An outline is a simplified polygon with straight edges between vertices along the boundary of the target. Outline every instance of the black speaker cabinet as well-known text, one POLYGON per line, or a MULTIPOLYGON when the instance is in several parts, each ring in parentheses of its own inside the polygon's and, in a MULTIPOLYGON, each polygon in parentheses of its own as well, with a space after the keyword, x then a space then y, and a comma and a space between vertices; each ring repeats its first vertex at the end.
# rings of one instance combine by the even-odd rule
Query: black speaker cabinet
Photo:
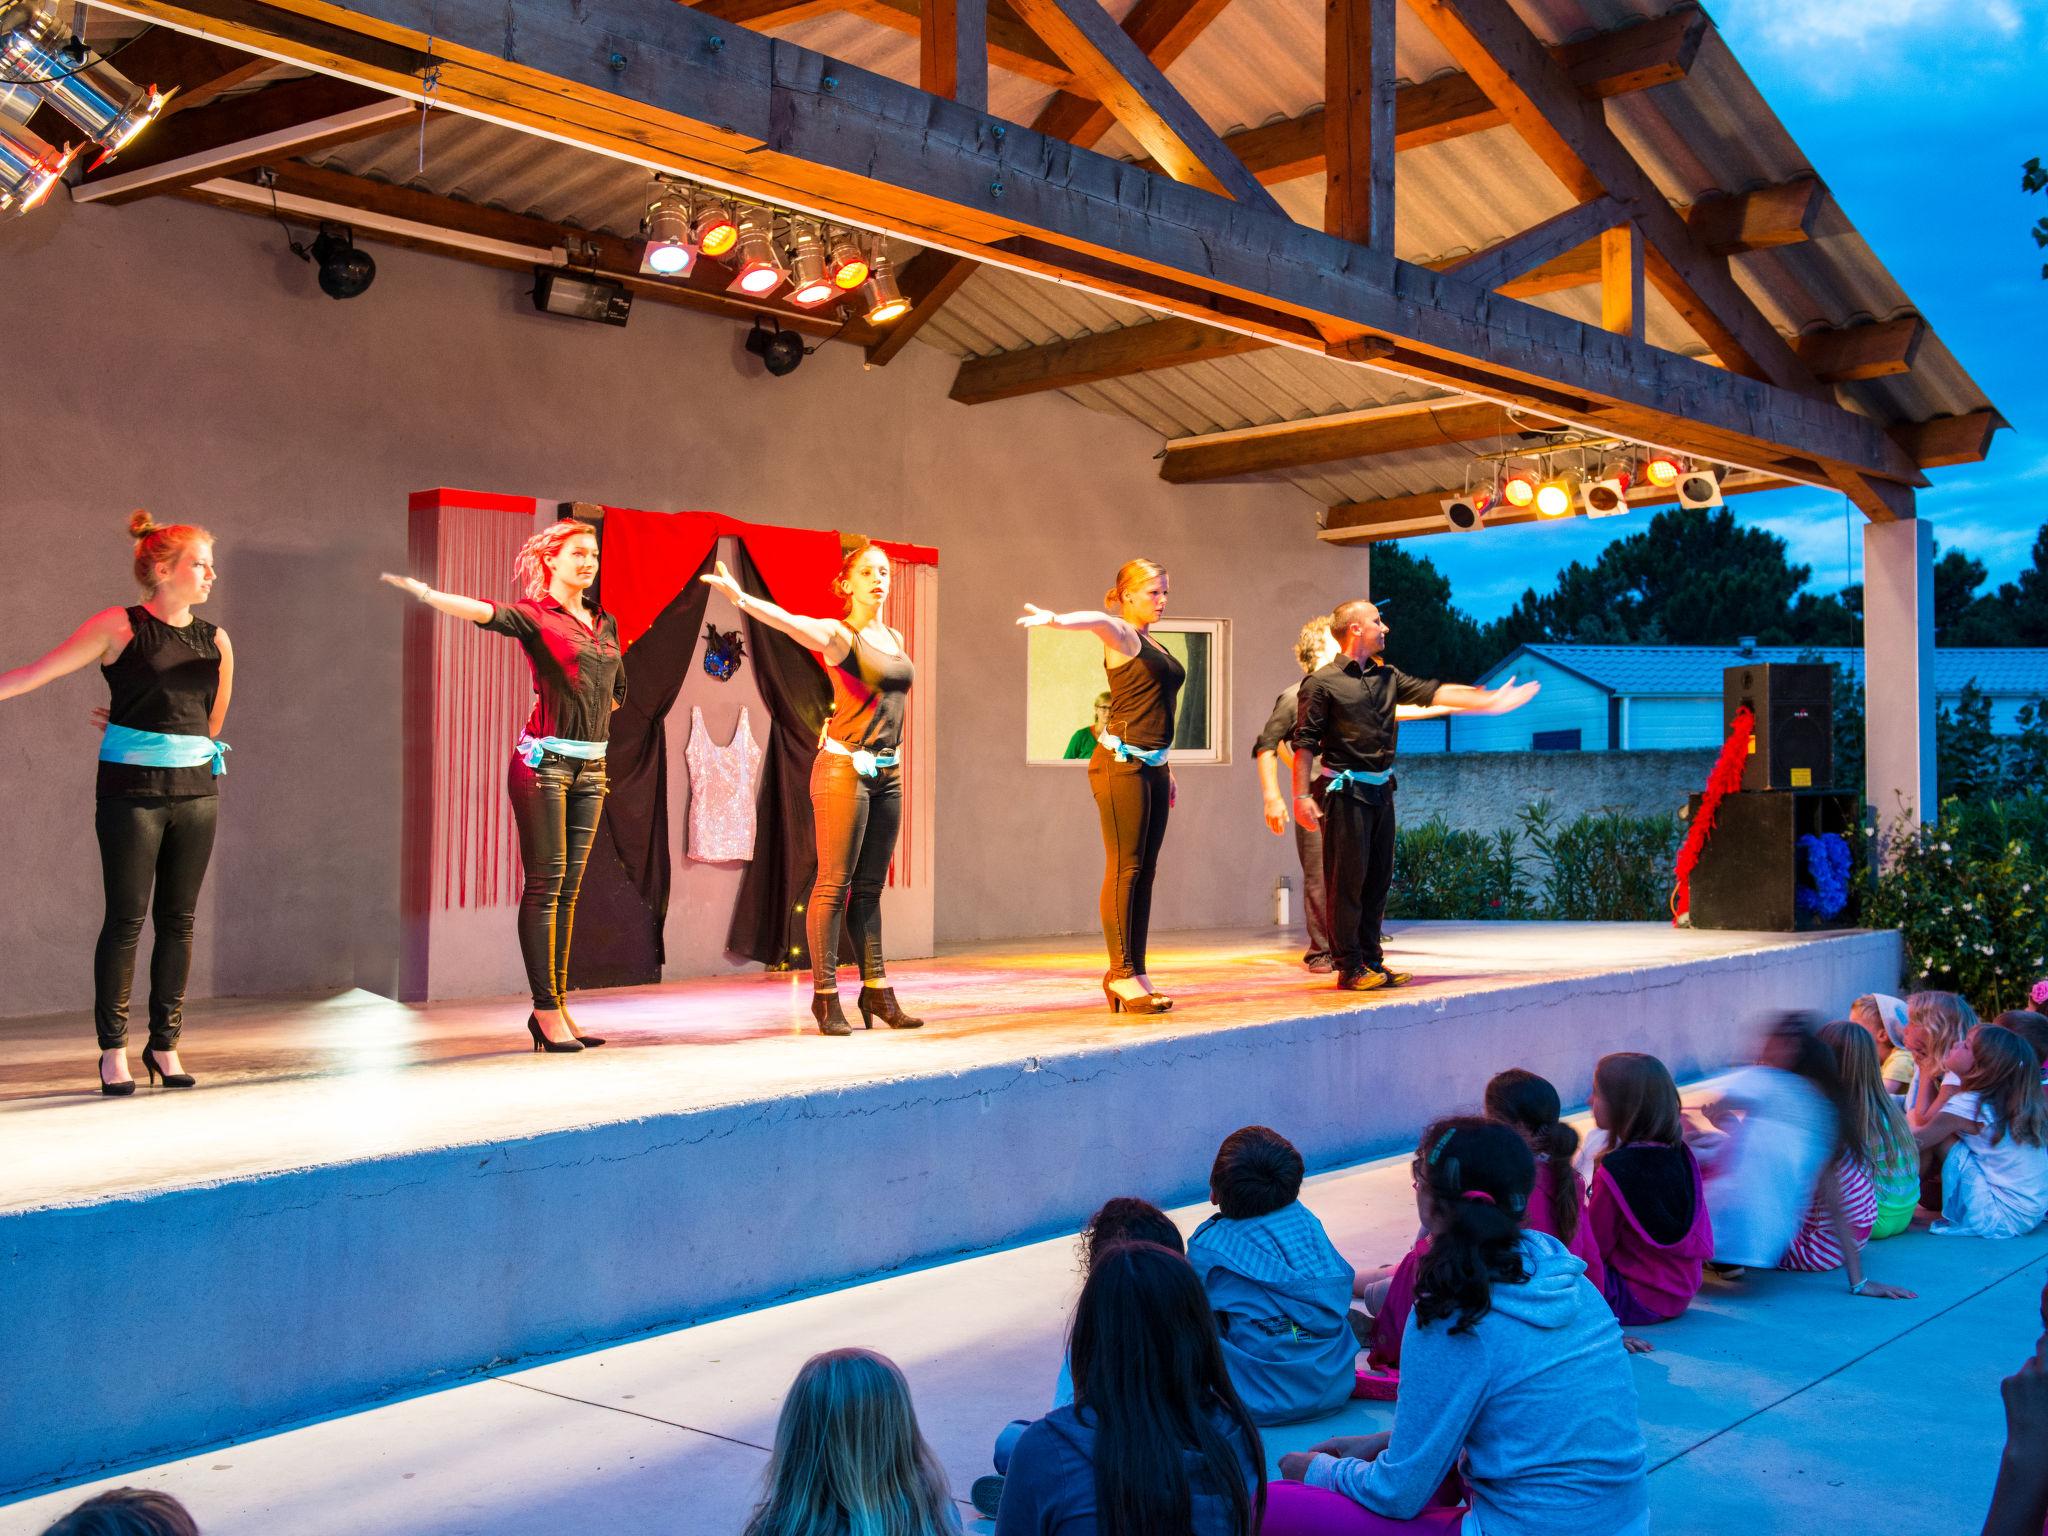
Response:
MULTIPOLYGON (((1796 893, 1803 867, 1796 840, 1807 834, 1848 834, 1858 810, 1855 795, 1811 791, 1771 791, 1731 794, 1721 801, 1714 828, 1702 849, 1689 885, 1691 922, 1695 928, 1788 932, 1806 928, 1835 928, 1855 925, 1855 904, 1825 920, 1798 911, 1796 893)), ((1688 819, 1698 814, 1700 795, 1689 799, 1688 819)))
POLYGON ((1755 728, 1741 786, 1744 791, 1832 788, 1832 679, 1829 665, 1761 663, 1724 670, 1724 738, 1739 707, 1747 703, 1755 716, 1755 728))

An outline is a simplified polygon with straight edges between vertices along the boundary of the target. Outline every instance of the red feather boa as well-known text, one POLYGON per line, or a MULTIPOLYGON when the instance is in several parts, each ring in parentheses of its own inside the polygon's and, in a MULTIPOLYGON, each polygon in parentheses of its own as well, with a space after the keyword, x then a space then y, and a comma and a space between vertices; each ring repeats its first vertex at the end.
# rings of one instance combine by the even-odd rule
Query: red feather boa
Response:
POLYGON ((1737 709, 1729 734, 1710 773, 1697 813, 1693 817, 1677 857, 1672 905, 1674 927, 1689 913, 1691 877, 1703 846, 1713 829, 1718 808, 1724 796, 1739 791, 1754 730, 1754 716, 1748 705, 1737 709))

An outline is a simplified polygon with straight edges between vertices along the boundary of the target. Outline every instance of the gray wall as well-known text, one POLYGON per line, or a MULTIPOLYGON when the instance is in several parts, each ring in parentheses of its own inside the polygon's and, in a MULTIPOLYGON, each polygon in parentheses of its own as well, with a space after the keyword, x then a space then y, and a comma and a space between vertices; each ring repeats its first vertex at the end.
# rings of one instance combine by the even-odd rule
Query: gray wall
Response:
POLYGON ((1565 821, 1585 812, 1615 810, 1637 815, 1676 813, 1684 808, 1687 796, 1702 789, 1717 754, 1715 749, 1618 751, 1484 752, 1407 756, 1399 773, 1401 818, 1409 826, 1438 813, 1453 825, 1484 833, 1516 824, 1522 807, 1547 796, 1565 821))
MULTIPOLYGON (((208 614, 235 635, 239 666, 221 839, 201 912, 194 997, 390 986, 393 975, 400 740, 400 597, 373 584, 378 568, 403 568, 406 492, 439 484, 655 508, 713 508, 758 521, 858 529, 940 547, 942 635, 938 825, 940 938, 957 940, 1092 928, 1101 855, 1092 807, 1079 775, 1022 765, 1024 670, 1018 604, 1095 605, 1118 561, 1142 552, 1172 567, 1175 613, 1234 621, 1231 764, 1184 770, 1154 921, 1161 929, 1261 921, 1292 845, 1264 832, 1247 747, 1276 692, 1296 675, 1290 647, 1302 618, 1352 594, 1364 561, 1317 545, 1308 501, 1285 486, 1169 488, 1155 477, 1156 438, 1055 396, 968 408, 946 401, 952 360, 918 345, 885 370, 865 372, 857 349, 828 345, 787 380, 769 380, 741 347, 744 325, 643 303, 624 331, 535 314, 519 277, 377 244, 377 284, 353 302, 326 300, 272 222, 158 200, 124 209, 53 207, 0 226, 0 313, 15 407, 0 504, 23 581, 0 630, 0 666, 37 656, 98 606, 131 601, 123 520, 132 506, 213 528, 223 575, 208 614)), ((0 771, 10 856, 0 907, 0 1016, 84 1007, 100 901, 91 826, 92 709, 104 693, 88 672, 6 705, 0 771)))

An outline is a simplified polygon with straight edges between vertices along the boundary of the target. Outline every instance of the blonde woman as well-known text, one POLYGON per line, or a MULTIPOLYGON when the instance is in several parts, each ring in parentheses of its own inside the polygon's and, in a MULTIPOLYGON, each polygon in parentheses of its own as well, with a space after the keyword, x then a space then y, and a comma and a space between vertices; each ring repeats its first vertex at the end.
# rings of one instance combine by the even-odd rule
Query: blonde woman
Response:
POLYGON ((781 1408, 763 1496, 744 1529, 743 1536, 846 1536, 850 1533, 873 1533, 877 1536, 956 1536, 961 1528, 942 1467, 921 1433, 904 1376, 889 1359, 865 1349, 840 1349, 813 1356, 800 1370, 781 1408))
POLYGON ((863 982, 857 1007, 867 1029, 879 1018, 892 1029, 918 1029, 924 1021, 903 1011, 886 977, 881 928, 881 899, 902 818, 901 757, 907 702, 915 671, 901 634, 879 621, 894 574, 887 552, 862 537, 843 540, 842 564, 832 586, 846 606, 839 620, 794 614, 767 600, 744 592, 722 563, 701 579, 751 617, 791 637, 819 656, 832 683, 833 711, 824 728, 810 780, 818 865, 805 916, 813 974, 812 1014, 821 1034, 844 1037, 852 1032, 839 1002, 837 972, 842 921, 857 954, 863 982))
POLYGON ((215 779, 225 771, 226 744, 218 740, 232 694, 233 652, 226 632, 192 611, 208 600, 217 575, 211 533, 195 525, 158 525, 145 510, 130 516, 134 578, 145 595, 142 604, 101 610, 41 660, 0 675, 0 699, 15 697, 98 661, 110 691, 97 775, 95 820, 107 907, 94 954, 95 1026, 101 1053, 97 1080, 104 1096, 130 1096, 136 1087, 126 1059, 127 1017, 135 953, 145 912, 153 916, 149 1039, 141 1056, 152 1078, 173 1089, 195 1085, 178 1058, 183 999, 190 968, 195 908, 214 842, 219 802, 215 779))
POLYGON ((1100 733, 1087 773, 1097 807, 1106 857, 1099 909, 1110 964, 1102 985, 1111 1011, 1150 1015, 1170 1010, 1173 999, 1155 993, 1147 971, 1147 946, 1152 896, 1158 860, 1175 791, 1167 756, 1174 740, 1177 697, 1185 682, 1185 668, 1149 631, 1163 617, 1170 597, 1170 577, 1159 564, 1139 557, 1123 564, 1105 598, 1105 610, 1058 613, 1027 603, 1018 625, 1084 631, 1101 640, 1111 702, 1107 728, 1100 733))
POLYGON ((510 762, 508 782, 524 874, 517 929, 532 1002, 528 1031, 535 1052, 569 1053, 604 1044, 604 1038, 580 1032, 565 1008, 573 918, 583 872, 607 791, 606 757, 611 715, 626 698, 626 679, 615 621, 588 598, 599 568, 598 539, 589 524, 564 518, 526 540, 515 560, 515 577, 526 595, 510 605, 435 590, 416 579, 384 573, 382 579, 438 611, 519 641, 531 668, 536 702, 510 762))

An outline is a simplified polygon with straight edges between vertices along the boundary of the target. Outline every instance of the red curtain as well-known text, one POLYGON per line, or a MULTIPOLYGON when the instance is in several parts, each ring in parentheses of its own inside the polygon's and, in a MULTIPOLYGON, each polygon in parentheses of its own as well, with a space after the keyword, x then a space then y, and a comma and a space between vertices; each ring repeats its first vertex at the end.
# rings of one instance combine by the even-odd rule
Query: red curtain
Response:
POLYGON ((664 514, 607 507, 604 520, 602 584, 602 605, 617 619, 621 649, 630 649, 694 577, 718 540, 725 520, 715 513, 692 511, 664 514))

